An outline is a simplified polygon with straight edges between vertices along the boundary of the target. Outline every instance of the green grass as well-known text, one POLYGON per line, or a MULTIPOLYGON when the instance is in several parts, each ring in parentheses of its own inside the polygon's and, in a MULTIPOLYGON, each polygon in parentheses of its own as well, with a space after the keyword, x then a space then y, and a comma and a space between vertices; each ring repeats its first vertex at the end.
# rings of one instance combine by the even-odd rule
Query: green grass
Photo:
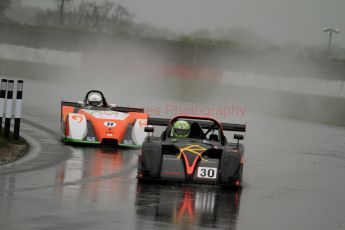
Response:
POLYGON ((0 148, 7 148, 11 142, 8 140, 2 137, 0 137, 0 148))
POLYGON ((1 136, 0 137, 0 149, 3 148, 8 148, 10 143, 11 144, 21 145, 27 143, 21 138, 18 139, 20 140, 12 140, 14 139, 9 140, 1 136))

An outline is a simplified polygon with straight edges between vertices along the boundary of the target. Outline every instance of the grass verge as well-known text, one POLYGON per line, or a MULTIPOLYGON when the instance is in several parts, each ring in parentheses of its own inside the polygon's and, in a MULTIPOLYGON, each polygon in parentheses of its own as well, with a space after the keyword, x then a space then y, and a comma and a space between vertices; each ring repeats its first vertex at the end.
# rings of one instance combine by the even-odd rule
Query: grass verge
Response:
POLYGON ((10 163, 22 157, 27 153, 28 147, 26 141, 20 138, 19 140, 10 140, 3 138, 5 137, 0 137, 0 165, 2 165, 10 163))

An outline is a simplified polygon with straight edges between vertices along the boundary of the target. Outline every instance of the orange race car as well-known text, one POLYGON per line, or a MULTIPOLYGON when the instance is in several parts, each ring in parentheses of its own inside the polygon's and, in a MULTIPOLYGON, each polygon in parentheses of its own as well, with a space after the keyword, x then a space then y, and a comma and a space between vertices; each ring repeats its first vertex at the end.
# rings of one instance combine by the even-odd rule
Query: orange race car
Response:
POLYGON ((102 92, 95 90, 91 90, 86 95, 83 102, 71 102, 61 101, 61 118, 62 140, 67 143, 78 143, 101 144, 130 147, 141 147, 146 135, 143 128, 147 126, 147 120, 148 116, 142 108, 121 107, 110 104, 108 104, 102 92))

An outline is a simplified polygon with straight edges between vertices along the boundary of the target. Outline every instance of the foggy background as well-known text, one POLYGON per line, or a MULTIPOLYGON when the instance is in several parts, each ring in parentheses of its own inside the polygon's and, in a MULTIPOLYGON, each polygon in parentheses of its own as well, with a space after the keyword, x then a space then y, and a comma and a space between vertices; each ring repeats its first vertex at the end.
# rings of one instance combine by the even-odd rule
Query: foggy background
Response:
MULTIPOLYGON (((345 2, 340 0, 332 0, 328 1, 316 0, 293 0, 289 1, 279 0, 244 0, 240 1, 236 0, 218 0, 214 1, 202 0, 190 0, 186 1, 180 0, 171 1, 149 0, 142 1, 134 0, 110 0, 113 2, 118 3, 128 8, 135 16, 136 21, 151 24, 158 27, 168 28, 175 32, 182 32, 187 33, 194 30, 201 29, 208 29, 213 30, 217 29, 240 28, 251 31, 258 36, 275 43, 282 44, 295 42, 305 45, 324 45, 327 41, 327 36, 321 32, 324 27, 336 27, 343 31, 345 30, 345 17, 344 12, 345 6, 345 2)), ((28 7, 53 8, 57 5, 53 1, 39 0, 24 0, 21 5, 28 7)), ((345 39, 343 35, 335 38, 335 44, 345 47, 345 39)), ((82 0, 75 0, 73 4, 78 5, 82 0)), ((95 2, 102 2, 99 0, 95 2)))
MULTIPOLYGON (((30 97, 33 103, 55 103, 57 109, 59 100, 53 98, 62 97, 61 91, 65 91, 64 99, 79 99, 90 88, 108 89, 107 97, 124 104, 149 107, 164 106, 172 101, 181 105, 220 106, 235 106, 247 109, 246 115, 259 113, 333 124, 344 124, 345 106, 344 107, 345 39, 343 34, 345 18, 343 11, 345 5, 343 1, 253 1, 209 1, 199 0, 162 2, 154 0, 134 1, 24 0, 5 0, 0 7, 0 66, 3 75, 46 82, 54 82, 62 85, 55 94, 51 91, 51 99, 39 97, 35 94, 30 97), (330 50, 328 50, 328 33, 323 32, 324 26, 340 30, 339 34, 333 34, 330 50), (75 87, 77 83, 78 89, 66 90, 75 87)), ((246 122, 246 116, 230 118, 246 122)))

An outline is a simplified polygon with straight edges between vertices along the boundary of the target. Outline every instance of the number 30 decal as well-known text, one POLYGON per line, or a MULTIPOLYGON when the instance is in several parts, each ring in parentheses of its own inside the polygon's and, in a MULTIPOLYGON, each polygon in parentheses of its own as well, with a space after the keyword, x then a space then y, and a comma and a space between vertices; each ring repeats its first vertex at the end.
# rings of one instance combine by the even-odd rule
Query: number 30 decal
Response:
POLYGON ((204 167, 200 167, 198 168, 197 177, 201 178, 205 178, 214 179, 217 177, 217 168, 204 167))

